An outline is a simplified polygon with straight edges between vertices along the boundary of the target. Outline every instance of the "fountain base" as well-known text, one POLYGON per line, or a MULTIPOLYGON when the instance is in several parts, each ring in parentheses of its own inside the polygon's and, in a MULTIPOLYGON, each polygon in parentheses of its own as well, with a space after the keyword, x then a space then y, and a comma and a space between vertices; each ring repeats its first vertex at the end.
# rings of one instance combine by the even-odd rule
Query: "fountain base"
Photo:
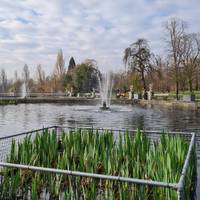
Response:
POLYGON ((105 101, 104 100, 102 107, 99 108, 102 110, 109 110, 111 108, 107 106, 105 101))
POLYGON ((100 110, 110 110, 110 107, 106 107, 102 106, 101 108, 100 106, 100 110))

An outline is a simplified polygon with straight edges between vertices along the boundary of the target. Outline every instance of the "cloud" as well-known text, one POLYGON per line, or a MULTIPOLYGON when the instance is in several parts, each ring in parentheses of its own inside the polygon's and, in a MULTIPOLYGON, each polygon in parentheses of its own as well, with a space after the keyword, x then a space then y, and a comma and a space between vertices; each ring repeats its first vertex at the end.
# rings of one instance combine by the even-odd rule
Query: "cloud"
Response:
POLYGON ((163 23, 172 17, 176 16, 188 22, 190 31, 198 32, 199 28, 197 20, 200 13, 200 5, 197 0, 114 0, 53 0, 49 1, 29 0, 18 0, 14 1, 6 0, 1 0, 0 5, 0 68, 4 67, 9 76, 13 75, 15 70, 22 70, 24 63, 28 64, 33 74, 38 63, 42 64, 47 74, 52 73, 58 49, 62 48, 64 53, 67 64, 70 57, 74 56, 76 62, 80 62, 88 58, 93 58, 97 60, 101 70, 114 69, 123 69, 122 59, 124 49, 138 38, 144 37, 148 40, 153 52, 160 53, 164 52, 163 34, 164 30, 163 23))

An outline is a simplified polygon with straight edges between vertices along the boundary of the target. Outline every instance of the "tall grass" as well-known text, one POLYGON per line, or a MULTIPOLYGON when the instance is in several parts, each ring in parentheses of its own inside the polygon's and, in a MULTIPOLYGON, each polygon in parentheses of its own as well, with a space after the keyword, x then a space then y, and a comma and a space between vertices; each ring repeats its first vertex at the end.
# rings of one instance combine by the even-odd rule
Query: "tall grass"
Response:
MULTIPOLYGON (((189 144, 178 136, 170 136, 166 134, 162 135, 159 142, 155 142, 151 143, 147 137, 138 130, 136 132, 133 137, 128 131, 124 134, 120 133, 116 139, 111 131, 98 132, 97 130, 84 130, 76 129, 76 130, 64 133, 58 138, 55 132, 46 130, 41 134, 38 133, 34 138, 30 136, 25 137, 22 143, 12 142, 10 154, 7 159, 7 162, 14 163, 79 171, 128 177, 168 182, 176 184, 179 180, 186 155, 188 150, 189 144)), ((30 197, 35 200, 41 198, 41 195, 48 195, 50 199, 142 199, 146 200, 167 199, 177 199, 177 194, 175 190, 159 188, 155 188, 151 186, 131 185, 127 183, 120 183, 116 181, 100 180, 84 177, 74 177, 49 173, 41 173, 28 170, 21 170, 6 168, 3 171, 3 178, 0 187, 1 198, 6 199, 13 199, 17 197, 30 197)), ((190 199, 191 192, 194 192, 196 180, 195 181, 196 165, 195 149, 193 149, 192 155, 186 177, 185 193, 186 199, 190 199)))

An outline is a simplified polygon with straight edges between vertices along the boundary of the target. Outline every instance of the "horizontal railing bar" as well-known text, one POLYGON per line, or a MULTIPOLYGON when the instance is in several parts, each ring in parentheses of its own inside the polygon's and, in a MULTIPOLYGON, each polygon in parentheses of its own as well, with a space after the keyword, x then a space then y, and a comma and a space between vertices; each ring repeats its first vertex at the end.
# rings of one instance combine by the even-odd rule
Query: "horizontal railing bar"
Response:
MULTIPOLYGON (((65 126, 54 126, 57 128, 68 128, 73 129, 78 128, 83 129, 94 130, 92 129, 97 130, 105 130, 120 131, 125 131, 127 130, 129 132, 135 132, 138 130, 136 129, 118 129, 106 128, 102 128, 96 127, 98 128, 92 127, 81 127, 65 126)), ((187 136, 188 135, 192 136, 190 135, 193 133, 187 132, 183 132, 169 131, 168 133, 168 131, 165 133, 169 134, 167 133, 172 134, 180 134, 184 135, 183 134, 187 136)), ((163 131, 165 134, 164 130, 157 131, 151 130, 153 131, 147 130, 139 130, 142 132, 146 133, 150 133, 161 134, 163 131)))
POLYGON ((0 140, 6 139, 14 137, 19 137, 17 136, 25 135, 33 133, 40 131, 42 131, 46 129, 50 129, 58 127, 56 126, 49 126, 51 127, 46 127, 38 129, 37 129, 30 131, 20 133, 12 135, 1 137, 0 136, 0 140))
POLYGON ((18 164, 6 163, 0 162, 0 166, 5 167, 9 167, 27 170, 37 171, 44 172, 49 172, 59 174, 63 174, 73 176, 77 176, 93 178, 117 181, 123 182, 127 182, 133 184, 150 185, 160 187, 171 188, 176 190, 178 187, 177 183, 170 183, 155 181, 139 179, 135 178, 131 178, 116 176, 104 175, 100 174, 90 173, 76 171, 57 169, 49 168, 39 167, 27 165, 18 164))
MULTIPOLYGON (((92 127, 81 127, 65 126, 58 126, 54 125, 56 126, 51 126, 38 129, 37 129, 30 131, 20 133, 12 135, 1 137, 0 136, 0 140, 6 139, 19 136, 24 135, 30 134, 33 133, 47 129, 58 128, 64 128, 73 129, 77 128, 91 130, 107 130, 119 132, 121 131, 125 132, 127 130, 129 132, 135 132, 138 130, 136 129, 134 130, 130 129, 132 130, 126 129, 120 129, 104 128, 100 128, 96 127, 98 128, 92 127)), ((187 132, 172 132, 168 131, 170 132, 166 132, 166 134, 173 134, 171 135, 175 134, 182 135, 186 137, 187 136, 191 136, 191 133, 187 132)), ((141 132, 149 134, 158 134, 158 135, 162 134, 163 130, 157 131, 141 130, 140 130, 141 132)))

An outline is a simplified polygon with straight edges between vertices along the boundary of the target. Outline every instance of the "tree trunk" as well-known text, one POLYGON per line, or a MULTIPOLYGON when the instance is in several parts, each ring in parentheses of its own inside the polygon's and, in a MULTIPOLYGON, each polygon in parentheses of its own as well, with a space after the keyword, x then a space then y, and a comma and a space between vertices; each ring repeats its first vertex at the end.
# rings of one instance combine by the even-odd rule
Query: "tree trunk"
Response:
POLYGON ((192 84, 193 86, 192 82, 191 78, 190 80, 189 78, 189 88, 191 94, 193 90, 192 84))
POLYGON ((142 72, 142 79, 144 91, 144 96, 143 97, 146 101, 147 99, 147 90, 146 83, 144 75, 144 72, 142 72))
MULTIPOLYGON (((176 86, 176 100, 179 100, 179 79, 178 75, 179 75, 178 71, 178 67, 176 65, 175 68, 175 72, 176 86)), ((176 59, 174 59, 175 61, 176 64, 176 59)))
POLYGON ((176 81, 176 100, 179 100, 179 83, 180 82, 176 81))
POLYGON ((195 90, 198 90, 199 88, 198 73, 198 71, 196 75, 195 86, 195 90))

